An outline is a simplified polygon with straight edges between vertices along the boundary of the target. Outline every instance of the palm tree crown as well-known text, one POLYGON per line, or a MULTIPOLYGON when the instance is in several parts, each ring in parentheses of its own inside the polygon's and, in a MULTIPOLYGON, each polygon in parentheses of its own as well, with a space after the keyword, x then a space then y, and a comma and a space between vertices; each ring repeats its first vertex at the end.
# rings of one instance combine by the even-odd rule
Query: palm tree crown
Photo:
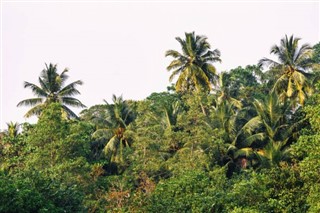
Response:
POLYGON ((16 122, 15 123, 11 121, 10 123, 7 123, 7 130, 4 131, 5 135, 12 138, 15 138, 18 134, 20 128, 20 124, 16 122))
POLYGON ((289 158, 289 144, 296 138, 304 123, 305 119, 294 121, 290 120, 291 112, 289 102, 281 103, 275 93, 271 93, 266 97, 264 101, 255 100, 253 104, 257 115, 247 122, 242 129, 242 134, 248 134, 245 140, 242 141, 258 150, 256 154, 262 164, 268 165, 270 164, 279 165, 280 162, 289 158))
POLYGON ((106 111, 106 116, 104 122, 105 126, 102 128, 97 130, 93 135, 94 138, 101 139, 105 139, 108 141, 105 146, 104 151, 107 157, 112 161, 117 161, 117 157, 122 161, 122 147, 130 145, 126 136, 125 133, 129 124, 135 120, 135 114, 132 109, 129 105, 127 101, 123 100, 122 96, 116 97, 114 94, 112 100, 114 104, 110 104, 104 100, 107 106, 106 111), (121 156, 117 156, 117 153, 120 149, 120 155, 121 156))
POLYGON ((60 74, 57 73, 57 66, 50 63, 49 66, 46 63, 46 68, 41 73, 39 78, 39 82, 40 86, 28 82, 24 82, 24 88, 30 88, 36 97, 36 98, 25 99, 25 100, 19 102, 17 106, 33 106, 25 115, 25 117, 29 117, 33 115, 40 115, 44 107, 51 103, 58 102, 62 104, 63 111, 66 113, 69 118, 77 118, 77 115, 71 110, 67 106, 67 105, 75 107, 86 107, 79 100, 71 97, 80 93, 76 88, 77 85, 81 85, 84 83, 79 80, 64 86, 67 79, 68 79, 68 74, 67 76, 68 69, 66 69, 60 74))
POLYGON ((274 45, 271 49, 270 53, 275 55, 278 59, 278 62, 271 59, 264 58, 259 61, 259 66, 266 66, 271 68, 271 72, 274 72, 276 79, 273 90, 275 90, 279 96, 283 98, 287 97, 292 98, 298 100, 300 104, 304 104, 305 99, 308 94, 310 94, 311 90, 307 80, 311 73, 308 73, 309 69, 313 67, 314 63, 312 61, 313 50, 311 46, 307 44, 303 44, 299 49, 298 43, 301 38, 294 38, 293 35, 289 39, 286 35, 280 42, 280 46, 274 45))
POLYGON ((173 71, 171 75, 169 80, 172 81, 175 76, 179 75, 178 79, 175 86, 177 91, 190 91, 194 90, 201 91, 201 90, 210 91, 216 77, 216 70, 212 63, 216 62, 220 62, 220 51, 216 49, 212 51, 206 37, 204 36, 196 36, 194 32, 190 33, 185 33, 186 39, 184 40, 177 36, 176 40, 180 43, 182 50, 182 54, 174 50, 169 50, 166 52, 166 56, 172 56, 174 59, 167 68, 168 71, 173 71))

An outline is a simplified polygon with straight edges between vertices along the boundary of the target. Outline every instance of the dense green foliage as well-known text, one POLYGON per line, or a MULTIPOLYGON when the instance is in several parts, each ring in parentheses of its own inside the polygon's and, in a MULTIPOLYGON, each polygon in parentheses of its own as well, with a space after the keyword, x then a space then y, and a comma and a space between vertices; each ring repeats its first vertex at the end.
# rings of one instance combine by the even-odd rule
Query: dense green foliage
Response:
MULTIPOLYGON (((63 87, 65 72, 59 75, 52 64, 43 71, 39 80, 41 87, 26 82, 25 86, 31 88, 38 97, 31 103, 40 103, 37 123, 33 125, 26 123, 20 124, 11 122, 5 131, 0 134, 0 212, 235 212, 319 212, 320 182, 319 176, 320 166, 320 86, 318 82, 319 62, 319 43, 312 48, 307 45, 298 46, 299 39, 285 37, 279 46, 275 45, 270 52, 278 56, 279 62, 262 59, 260 65, 271 65, 270 70, 263 70, 257 65, 236 68, 217 74, 211 62, 220 61, 220 51, 211 51, 205 36, 197 36, 193 33, 186 33, 186 40, 177 38, 182 48, 182 53, 172 50, 165 54, 175 58, 168 67, 173 76, 180 75, 173 90, 171 86, 167 92, 153 93, 144 100, 136 101, 123 99, 114 95, 111 103, 95 105, 82 111, 79 116, 72 116, 64 105, 77 106, 82 103, 71 96, 80 92, 74 88, 82 82, 63 87), (76 102, 65 102, 64 96, 76 102), (53 86, 49 91, 46 85, 53 86)), ((20 103, 29 103, 27 99, 20 103)))

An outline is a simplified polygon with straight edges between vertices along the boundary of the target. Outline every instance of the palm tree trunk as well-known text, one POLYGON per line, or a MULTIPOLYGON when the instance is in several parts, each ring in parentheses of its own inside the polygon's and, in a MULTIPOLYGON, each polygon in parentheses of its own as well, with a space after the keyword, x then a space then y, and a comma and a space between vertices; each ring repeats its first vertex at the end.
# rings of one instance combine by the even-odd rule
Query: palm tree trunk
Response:
POLYGON ((196 87, 196 91, 198 96, 199 94, 198 98, 202 112, 206 117, 207 115, 206 111, 202 103, 201 98, 202 97, 199 97, 201 93, 201 89, 200 91, 199 88, 196 87))
POLYGON ((144 142, 143 155, 143 164, 145 167, 146 161, 146 142, 144 142))
POLYGON ((207 114, 203 105, 200 100, 200 105, 202 112, 206 117, 207 115, 207 114))
POLYGON ((120 147, 120 162, 123 163, 123 143, 121 142, 123 142, 121 138, 120 140, 120 145, 119 143, 120 147))

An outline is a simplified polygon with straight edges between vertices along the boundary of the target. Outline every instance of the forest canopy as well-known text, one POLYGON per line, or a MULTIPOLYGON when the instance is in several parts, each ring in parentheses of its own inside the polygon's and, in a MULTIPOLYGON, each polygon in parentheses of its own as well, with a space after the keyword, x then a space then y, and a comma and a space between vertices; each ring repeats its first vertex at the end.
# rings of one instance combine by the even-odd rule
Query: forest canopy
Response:
POLYGON ((30 107, 25 116, 38 116, 36 124, 10 122, 0 136, 0 212, 209 212, 320 212, 320 181, 319 177, 320 165, 320 43, 313 46, 300 43, 301 39, 293 36, 285 35, 278 43, 271 47, 270 56, 261 59, 258 63, 219 72, 214 65, 223 61, 223 52, 209 44, 207 37, 191 32, 175 39, 182 49, 166 51, 165 56, 171 59, 166 69, 171 74, 167 91, 150 94, 145 100, 126 100, 121 96, 113 95, 112 101, 87 107, 80 101, 82 79, 68 83, 68 68, 59 73, 57 65, 49 63, 40 73, 37 84, 24 81, 24 87, 31 90, 35 96, 21 101, 17 105, 30 107), (84 108, 78 115, 72 111, 74 107, 84 108))

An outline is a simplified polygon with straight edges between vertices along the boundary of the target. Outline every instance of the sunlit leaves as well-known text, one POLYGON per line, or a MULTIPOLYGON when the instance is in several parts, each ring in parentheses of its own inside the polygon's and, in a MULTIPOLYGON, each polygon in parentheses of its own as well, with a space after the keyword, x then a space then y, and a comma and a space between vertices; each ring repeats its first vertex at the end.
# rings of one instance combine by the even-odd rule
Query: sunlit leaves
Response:
POLYGON ((311 46, 305 44, 300 47, 298 45, 300 38, 294 38, 293 35, 289 38, 286 35, 280 42, 279 46, 275 45, 272 47, 270 53, 275 55, 278 59, 278 62, 271 59, 264 58, 259 61, 259 65, 269 67, 271 72, 275 72, 276 76, 274 76, 275 82, 273 89, 277 94, 281 96, 284 102, 286 97, 296 101, 300 104, 303 105, 307 96, 310 96, 310 88, 311 86, 309 82, 312 75, 308 73, 314 64, 311 59, 313 56, 313 50, 311 46))
POLYGON ((168 50, 164 56, 170 56, 174 58, 167 68, 168 71, 173 71, 169 79, 171 82, 178 75, 178 79, 175 86, 177 91, 184 91, 182 92, 198 90, 199 91, 206 90, 204 91, 209 91, 212 89, 212 85, 216 83, 216 70, 212 63, 216 62, 220 62, 220 51, 216 50, 210 50, 210 45, 207 41, 207 38, 203 36, 196 36, 194 32, 190 33, 185 33, 185 40, 178 37, 175 39, 180 43, 182 50, 182 54, 174 50, 168 50))

